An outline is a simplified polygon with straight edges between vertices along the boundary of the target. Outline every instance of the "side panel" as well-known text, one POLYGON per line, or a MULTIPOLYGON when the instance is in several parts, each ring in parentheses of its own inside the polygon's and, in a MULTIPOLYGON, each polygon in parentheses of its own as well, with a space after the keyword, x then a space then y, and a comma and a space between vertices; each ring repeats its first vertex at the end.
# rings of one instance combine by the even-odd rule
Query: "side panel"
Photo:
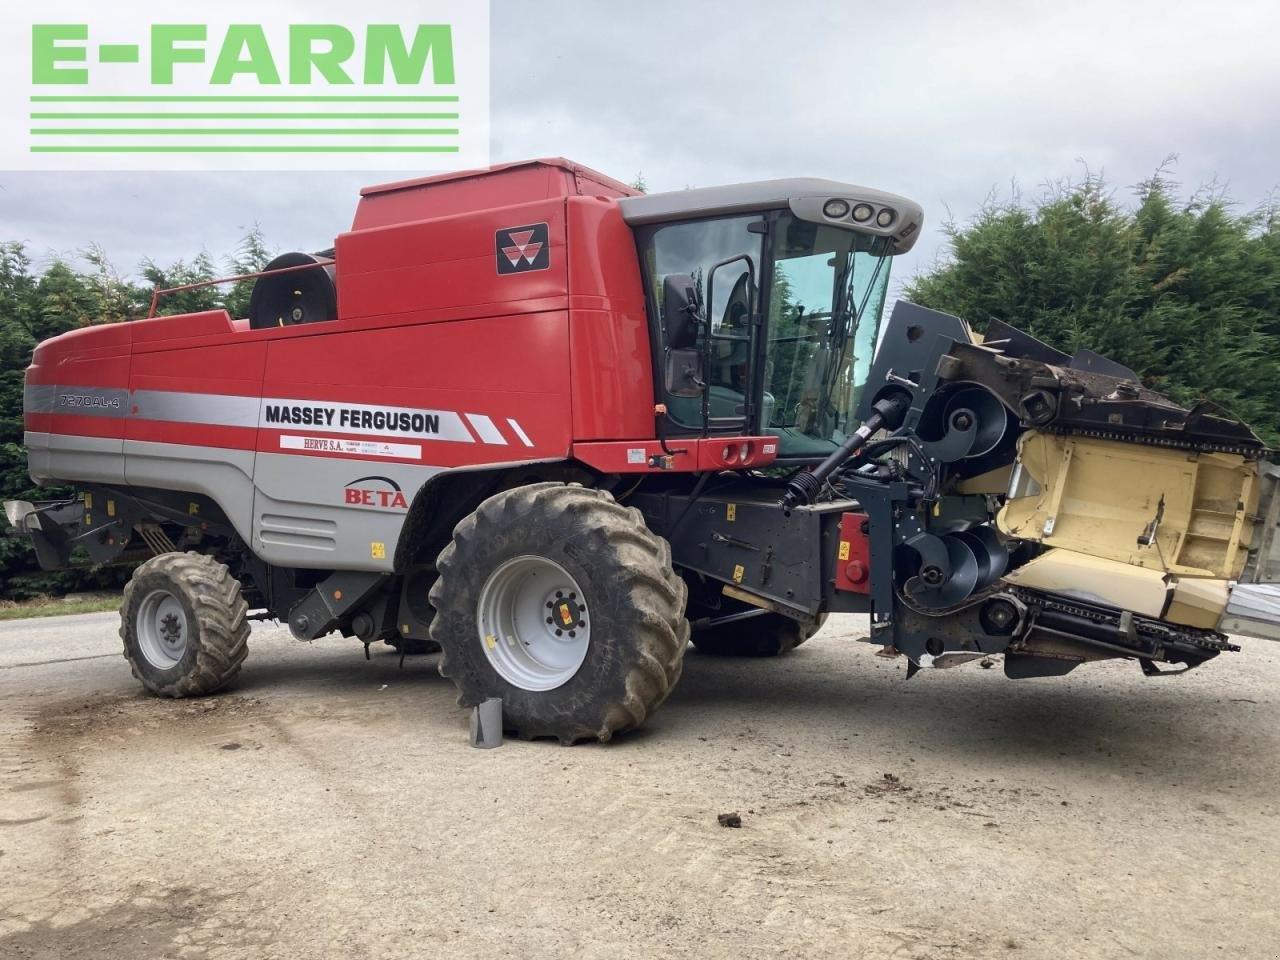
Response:
POLYGON ((573 387, 573 431, 576 440, 646 439, 655 436, 653 370, 649 332, 634 236, 614 202, 587 197, 567 200, 570 310, 571 376, 573 387))
POLYGON ((626 500, 627 504, 640 509, 649 528, 670 541, 674 566, 761 598, 799 616, 811 616, 825 610, 864 611, 870 608, 869 598, 835 591, 835 566, 839 552, 841 515, 854 505, 847 502, 785 510, 774 501, 756 499, 761 491, 745 483, 740 489, 741 495, 714 493, 692 501, 682 494, 647 493, 642 489, 626 500))
POLYGON ((482 304, 487 315, 535 311, 563 305, 567 277, 565 244, 564 201, 558 199, 343 234, 336 239, 337 280, 340 322, 372 317, 388 320, 398 316, 482 304), (534 224, 546 226, 548 251, 539 246, 538 267, 499 274, 498 232, 534 224))
POLYGON ((407 510, 418 490, 441 469, 433 466, 340 457, 307 457, 283 453, 257 453, 254 550, 261 557, 274 565, 390 572, 407 510))
POLYGON ((564 459, 571 446, 568 317, 564 311, 347 331, 338 321, 321 336, 281 339, 269 345, 259 420, 253 548, 267 561, 281 565, 391 571, 401 525, 416 493, 431 476, 445 468, 564 459))
POLYGON ((259 400, 267 345, 261 341, 204 345, 186 350, 181 342, 161 341, 136 347, 130 378, 131 390, 124 445, 125 481, 132 485, 204 494, 217 501, 240 536, 249 542, 252 527, 254 454, 259 400))
POLYGON ((29 472, 37 482, 64 480, 117 483, 124 480, 123 439, 127 412, 131 330, 127 323, 83 328, 45 342, 38 347, 26 375, 24 394, 24 422, 29 453, 29 472))

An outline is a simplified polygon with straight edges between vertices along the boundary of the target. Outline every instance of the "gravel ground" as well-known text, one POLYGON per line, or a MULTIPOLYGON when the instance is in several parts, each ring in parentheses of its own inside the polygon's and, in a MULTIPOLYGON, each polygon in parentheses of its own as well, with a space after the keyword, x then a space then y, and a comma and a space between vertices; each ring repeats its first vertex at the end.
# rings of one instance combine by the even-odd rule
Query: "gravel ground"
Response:
POLYGON ((1150 958, 1280 956, 1275 886, 1280 867, 1280 648, 1258 640, 1182 678, 1145 680, 1134 663, 1094 664, 1065 679, 1012 682, 974 665, 906 680, 901 660, 883 660, 857 638, 865 621, 839 616, 797 653, 777 661, 716 661, 690 651, 681 684, 645 730, 605 746, 510 742, 494 752, 468 748, 466 716, 429 656, 405 660, 379 650, 366 663, 355 641, 329 638, 304 649, 275 625, 255 629, 245 670, 233 691, 207 700, 162 702, 142 694, 121 658, 113 614, 0 623, 0 958, 122 958, 643 957, 1150 958), (717 814, 739 812, 741 829, 720 827, 717 814))

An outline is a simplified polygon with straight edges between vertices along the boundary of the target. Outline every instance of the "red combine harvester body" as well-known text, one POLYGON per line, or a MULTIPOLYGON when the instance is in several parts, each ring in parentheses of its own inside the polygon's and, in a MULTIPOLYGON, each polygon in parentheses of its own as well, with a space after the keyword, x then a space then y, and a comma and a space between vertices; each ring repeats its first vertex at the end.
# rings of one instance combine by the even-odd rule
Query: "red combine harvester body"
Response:
POLYGON ((908 656, 912 670, 1003 652, 1011 676, 1056 674, 1105 655, 1194 665, 1230 647, 1221 633, 1234 581, 1273 579, 1276 549, 1265 528, 1276 474, 1246 427, 1209 409, 1185 410, 1138 386, 1131 371, 1095 355, 1068 357, 1003 324, 983 342, 959 320, 901 303, 876 350, 889 261, 918 237, 921 210, 907 199, 829 180, 774 181, 650 196, 566 160, 542 160, 368 188, 330 255, 286 254, 258 279, 249 319, 217 311, 87 327, 39 345, 27 374, 25 417, 31 475, 40 483, 75 483, 85 494, 74 502, 6 505, 13 526, 32 538, 46 567, 65 565, 79 547, 98 563, 148 556, 126 594, 122 629, 133 670, 150 690, 174 696, 207 692, 231 682, 244 658, 249 605, 285 620, 302 639, 335 631, 443 653, 441 669, 458 683, 464 703, 502 696, 509 724, 527 736, 602 737, 640 724, 676 681, 692 621, 694 643, 709 653, 778 654, 805 640, 833 610, 871 612, 874 640, 908 656), (1208 514, 1194 491, 1157 517, 1146 501, 1112 505, 1139 527, 1136 537, 1089 547, 1089 513, 1071 498, 1106 496, 1096 476, 1047 469, 1066 437, 1076 464, 1114 446, 1137 452, 1145 475, 1177 468, 1148 460, 1178 448, 1241 505, 1222 544, 1166 562, 1142 547, 1143 527, 1170 523, 1192 538, 1208 514))

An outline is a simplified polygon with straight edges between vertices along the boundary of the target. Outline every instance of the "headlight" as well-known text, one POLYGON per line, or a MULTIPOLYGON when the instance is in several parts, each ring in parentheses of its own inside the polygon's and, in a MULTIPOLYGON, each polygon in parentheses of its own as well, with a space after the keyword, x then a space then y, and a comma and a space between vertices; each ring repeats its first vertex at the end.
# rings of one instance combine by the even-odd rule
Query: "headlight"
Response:
POLYGON ((849 205, 847 201, 840 199, 832 199, 827 201, 823 208, 823 214, 829 218, 836 219, 844 218, 849 212, 849 205))
POLYGON ((854 207, 852 212, 852 216, 854 220, 861 223, 870 220, 874 212, 870 205, 862 203, 854 207))
POLYGON ((885 229, 892 224, 895 218, 895 213, 892 209, 886 208, 881 210, 876 219, 877 225, 885 229))

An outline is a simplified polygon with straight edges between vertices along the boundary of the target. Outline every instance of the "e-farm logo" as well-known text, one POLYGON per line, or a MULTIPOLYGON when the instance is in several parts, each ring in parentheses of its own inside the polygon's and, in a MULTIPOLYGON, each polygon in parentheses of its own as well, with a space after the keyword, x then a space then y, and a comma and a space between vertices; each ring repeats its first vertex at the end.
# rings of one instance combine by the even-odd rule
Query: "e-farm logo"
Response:
POLYGON ((36 8, 7 3, 0 15, 0 169, 447 169, 488 163, 488 3, 472 0, 372 0, 360 3, 315 0, 266 4, 237 0, 204 6, 151 1, 107 4, 56 0, 36 8))

